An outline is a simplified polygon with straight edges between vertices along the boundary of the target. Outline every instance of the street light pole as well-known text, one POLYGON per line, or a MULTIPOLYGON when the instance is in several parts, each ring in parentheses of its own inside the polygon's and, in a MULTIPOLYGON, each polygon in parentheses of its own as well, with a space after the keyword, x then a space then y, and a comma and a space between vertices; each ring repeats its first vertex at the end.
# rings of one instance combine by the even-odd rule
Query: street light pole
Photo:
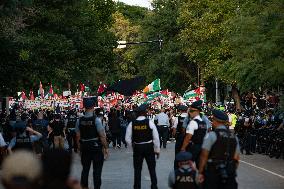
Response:
POLYGON ((134 42, 120 41, 116 42, 118 43, 118 48, 126 48, 127 45, 137 45, 151 43, 159 43, 160 50, 161 50, 163 41, 162 39, 159 39, 157 40, 144 41, 140 42, 134 42))

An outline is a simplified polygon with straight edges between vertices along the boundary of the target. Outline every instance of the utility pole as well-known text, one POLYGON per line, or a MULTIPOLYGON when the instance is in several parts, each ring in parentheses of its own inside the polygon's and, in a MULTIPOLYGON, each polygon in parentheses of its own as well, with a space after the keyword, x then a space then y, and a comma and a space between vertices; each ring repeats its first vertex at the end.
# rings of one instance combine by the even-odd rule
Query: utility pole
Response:
POLYGON ((218 84, 218 80, 219 79, 215 78, 215 91, 216 99, 215 100, 217 104, 218 104, 220 100, 219 97, 219 91, 218 84))

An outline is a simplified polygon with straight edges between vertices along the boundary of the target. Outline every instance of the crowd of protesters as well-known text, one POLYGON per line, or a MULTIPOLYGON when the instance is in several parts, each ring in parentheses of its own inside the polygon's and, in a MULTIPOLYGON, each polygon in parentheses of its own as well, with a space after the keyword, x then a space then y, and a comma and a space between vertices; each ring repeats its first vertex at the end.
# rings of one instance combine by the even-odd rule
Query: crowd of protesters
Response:
MULTIPOLYGON (((9 189, 24 187, 22 188, 80 188, 79 182, 69 178, 72 152, 77 152, 78 148, 76 140, 76 123, 80 117, 84 116, 84 111, 76 109, 63 110, 63 111, 57 109, 54 111, 46 109, 30 110, 23 109, 14 104, 8 116, 5 111, 1 111, 0 116, 0 142, 1 162, 6 156, 6 160, 3 166, 3 171, 6 176, 2 178, 2 182, 5 187, 9 189), (20 166, 10 162, 17 162, 18 155, 21 155, 21 161, 27 161, 20 166), (21 151, 17 152, 16 149, 27 149, 33 151, 36 156, 30 153, 21 151), (26 171, 32 166, 33 172, 26 171), (55 157, 58 161, 49 161, 55 157), (18 174, 13 178, 13 171, 18 174)), ((269 103, 269 100, 252 94, 243 95, 241 103, 242 109, 237 109, 235 105, 229 103, 223 106, 219 106, 211 104, 203 104, 202 120, 206 123, 207 131, 211 129, 210 117, 213 109, 216 108, 226 112, 229 118, 229 122, 228 126, 238 137, 240 141, 240 150, 247 155, 251 155, 254 153, 261 153, 269 155, 271 157, 284 158, 284 115, 278 107, 278 102, 274 98, 273 103, 269 103)), ((127 126, 136 119, 135 110, 137 106, 133 106, 131 109, 127 108, 123 106, 116 106, 107 111, 101 108, 96 108, 94 112, 96 116, 100 117, 106 132, 108 144, 118 151, 123 146, 128 147, 125 137, 127 126)), ((160 147, 166 148, 168 142, 178 142, 176 136, 177 118, 180 117, 187 119, 188 115, 187 108, 182 109, 179 104, 174 107, 162 107, 160 110, 153 107, 148 108, 147 113, 147 118, 153 121, 157 127, 159 133, 160 143, 160 147)))

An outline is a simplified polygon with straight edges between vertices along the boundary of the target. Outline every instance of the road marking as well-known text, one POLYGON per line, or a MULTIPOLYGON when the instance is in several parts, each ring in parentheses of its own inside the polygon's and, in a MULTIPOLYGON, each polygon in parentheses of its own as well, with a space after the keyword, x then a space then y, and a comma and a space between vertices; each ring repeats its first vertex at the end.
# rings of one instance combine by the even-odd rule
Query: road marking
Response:
POLYGON ((150 176, 146 176, 144 177, 145 181, 151 181, 151 180, 150 176))
POLYGON ((268 170, 264 168, 260 167, 250 163, 240 160, 240 162, 244 163, 251 166, 262 170, 271 174, 279 177, 283 179, 284 179, 284 176, 276 173, 268 170))

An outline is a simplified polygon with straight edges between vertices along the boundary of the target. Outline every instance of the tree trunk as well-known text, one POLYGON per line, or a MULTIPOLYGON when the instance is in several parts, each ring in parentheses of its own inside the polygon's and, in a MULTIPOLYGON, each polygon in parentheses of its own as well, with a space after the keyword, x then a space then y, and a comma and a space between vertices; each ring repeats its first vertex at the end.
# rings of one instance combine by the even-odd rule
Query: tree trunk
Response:
POLYGON ((236 110, 241 110, 241 106, 240 102, 241 102, 239 93, 237 88, 235 84, 233 84, 232 87, 232 96, 235 102, 236 110))

